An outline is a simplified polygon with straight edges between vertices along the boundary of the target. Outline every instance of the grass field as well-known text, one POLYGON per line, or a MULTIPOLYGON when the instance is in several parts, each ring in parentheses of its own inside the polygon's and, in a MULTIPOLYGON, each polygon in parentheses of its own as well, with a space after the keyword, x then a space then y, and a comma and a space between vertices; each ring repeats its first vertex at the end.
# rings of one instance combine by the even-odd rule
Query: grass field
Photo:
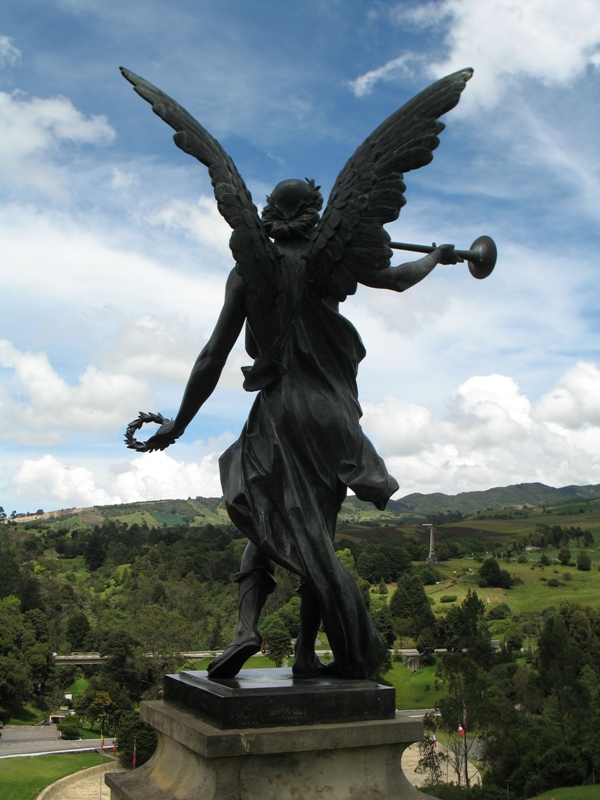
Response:
POLYGON ((466 595, 468 590, 475 591, 486 604, 491 606, 506 601, 513 612, 539 611, 550 606, 557 606, 566 601, 596 606, 600 605, 600 572, 594 562, 589 572, 577 570, 575 566, 563 566, 554 564, 546 567, 540 566, 537 557, 533 557, 525 563, 499 561, 500 566, 523 583, 507 590, 496 588, 482 588, 477 585, 477 574, 480 564, 471 559, 460 559, 446 562, 440 571, 444 578, 439 585, 426 587, 426 592, 434 601, 434 611, 446 604, 439 604, 439 597, 450 594, 457 596, 456 604, 460 604, 466 595), (557 587, 548 586, 548 581, 554 578, 558 580, 561 585, 557 587))
POLYGON ((42 756, 23 758, 0 759, 0 793, 3 800, 33 800, 42 789, 57 780, 80 770, 99 765, 101 757, 96 753, 66 754, 42 756))
MULTIPOLYGON (((401 663, 394 663, 392 670, 385 675, 385 680, 396 689, 396 708, 400 710, 405 709, 417 709, 434 707, 443 693, 435 688, 435 666, 427 667, 414 673, 409 670, 401 663)), ((254 656, 245 663, 244 669, 272 668, 276 666, 268 657, 254 656)), ((197 670, 205 670, 210 662, 211 658, 206 658, 194 663, 193 668, 197 670)), ((330 659, 320 656, 322 661, 326 662, 330 659)))
POLYGON ((587 785, 589 786, 569 787, 551 790, 535 797, 533 800, 600 800, 600 785, 587 785))

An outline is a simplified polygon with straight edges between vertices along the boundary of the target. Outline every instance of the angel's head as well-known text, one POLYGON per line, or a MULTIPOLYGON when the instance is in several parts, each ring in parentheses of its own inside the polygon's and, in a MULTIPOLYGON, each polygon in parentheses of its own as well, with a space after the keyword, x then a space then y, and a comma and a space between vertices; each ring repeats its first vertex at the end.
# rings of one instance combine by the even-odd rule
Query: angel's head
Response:
POLYGON ((288 179, 277 184, 270 196, 267 197, 267 204, 262 213, 262 221, 269 236, 276 240, 288 240, 306 238, 319 220, 319 213, 323 204, 323 198, 313 179, 304 181, 296 179, 288 179))

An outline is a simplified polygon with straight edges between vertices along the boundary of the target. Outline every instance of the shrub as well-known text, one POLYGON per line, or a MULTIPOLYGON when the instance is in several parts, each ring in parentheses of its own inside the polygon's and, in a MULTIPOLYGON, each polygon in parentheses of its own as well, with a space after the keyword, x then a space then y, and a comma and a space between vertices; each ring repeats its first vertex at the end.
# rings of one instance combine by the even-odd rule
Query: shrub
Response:
POLYGON ((440 598, 440 603, 446 603, 455 602, 457 599, 457 595, 445 595, 440 598))
POLYGON ((78 739, 80 736, 80 726, 79 721, 76 715, 71 715, 64 718, 62 722, 57 725, 57 728, 61 734, 61 738, 69 740, 78 739))
POLYGON ((509 616, 510 616, 511 612, 510 608, 507 603, 502 602, 495 606, 489 609, 486 615, 487 619, 492 620, 500 620, 504 619, 509 616))

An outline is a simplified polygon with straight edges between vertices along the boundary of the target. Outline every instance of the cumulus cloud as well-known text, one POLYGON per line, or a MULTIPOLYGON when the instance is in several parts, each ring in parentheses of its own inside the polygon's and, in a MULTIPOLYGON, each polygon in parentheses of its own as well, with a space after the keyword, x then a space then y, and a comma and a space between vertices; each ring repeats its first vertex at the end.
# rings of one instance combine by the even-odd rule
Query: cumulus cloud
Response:
MULTIPOLYGON (((535 404, 528 399, 510 377, 499 375, 473 376, 458 387, 448 401, 444 411, 437 414, 425 406, 389 398, 378 404, 365 404, 363 426, 400 484, 399 498, 414 491, 455 493, 537 480, 553 486, 600 483, 600 408, 590 397, 599 397, 600 371, 597 365, 581 361, 557 381, 556 385, 535 404)), ((196 496, 221 496, 217 458, 235 437, 228 432, 215 440, 180 443, 172 452, 135 455, 130 461, 117 461, 109 467, 104 463, 72 464, 49 455, 23 461, 13 473, 10 491, 31 506, 69 507, 89 504, 128 502, 196 496)))
POLYGON ((536 419, 558 424, 566 429, 577 430, 600 426, 600 371, 595 364, 587 362, 579 362, 565 373, 551 390, 543 395, 534 408, 534 415, 536 419))
MULTIPOLYGON (((600 17, 596 0, 574 0, 570 4, 560 0, 489 0, 483 3, 478 0, 440 0, 407 8, 402 4, 391 10, 391 18, 401 26, 437 27, 443 24, 446 31, 444 38, 447 54, 430 65, 429 72, 437 78, 469 65, 476 67, 477 81, 460 104, 463 112, 476 104, 490 107, 496 103, 515 77, 531 78, 545 85, 566 86, 587 70, 600 68, 600 17)), ((369 93, 378 81, 396 77, 417 57, 409 52, 355 79, 351 85, 356 95, 369 93)))
MULTIPOLYGON (((134 460, 127 471, 121 472, 111 485, 124 502, 131 502, 153 500, 159 498, 181 498, 192 496, 218 497, 222 494, 218 469, 218 459, 225 446, 222 440, 211 444, 212 449, 201 456, 198 462, 180 460, 163 452, 142 455, 134 460)), ((231 437, 223 437, 228 444, 231 437)))
POLYGON ((81 466, 65 466, 50 454, 39 459, 24 461, 12 480, 15 496, 27 498, 34 496, 42 506, 50 504, 55 508, 86 507, 99 504, 113 504, 122 502, 118 496, 112 495, 96 485, 96 480, 91 470, 81 466))
MULTIPOLYGON (((44 98, 30 97, 16 91, 12 93, 0 92, 0 174, 8 185, 13 187, 30 188, 52 194, 64 192, 66 180, 63 172, 56 163, 56 158, 64 144, 89 145, 103 145, 112 141, 116 134, 104 116, 86 116, 75 108, 69 99, 62 97, 44 98)), ((11 51, 6 49, 9 45, 4 44, 5 60, 11 51)))
POLYGON ((66 508, 145 501, 193 496, 218 497, 221 493, 218 465, 219 454, 231 443, 233 436, 225 434, 217 439, 195 443, 190 447, 183 447, 187 457, 174 457, 164 452, 136 455, 130 462, 118 462, 108 469, 103 462, 86 466, 66 462, 48 454, 38 458, 24 460, 9 481, 11 493, 22 501, 25 507, 66 508))
POLYGON ((454 393, 442 414, 434 415, 426 407, 400 402, 391 398, 379 404, 365 404, 363 425, 387 460, 388 467, 401 483, 400 497, 412 491, 454 493, 522 482, 540 481, 553 486, 600 482, 600 394, 600 371, 595 364, 580 362, 561 377, 555 386, 534 405, 522 393, 514 380, 503 375, 474 376, 463 383, 454 393))
POLYGON ((6 340, 0 340, 0 367, 9 371, 10 377, 0 390, 3 419, 1 438, 21 444, 57 444, 64 441, 65 432, 96 435, 122 426, 122 420, 131 414, 131 408, 142 405, 148 398, 149 390, 146 384, 128 375, 104 372, 91 365, 81 374, 77 385, 69 385, 53 368, 45 353, 22 352, 6 340))

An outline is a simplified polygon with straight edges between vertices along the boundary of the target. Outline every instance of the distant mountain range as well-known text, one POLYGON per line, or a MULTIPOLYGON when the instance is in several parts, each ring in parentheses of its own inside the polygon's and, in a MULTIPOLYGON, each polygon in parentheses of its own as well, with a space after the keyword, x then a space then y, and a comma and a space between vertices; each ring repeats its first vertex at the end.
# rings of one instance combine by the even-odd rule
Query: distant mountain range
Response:
POLYGON ((549 507, 571 502, 583 502, 600 497, 600 485, 577 486, 573 485, 560 488, 555 488, 539 483, 522 483, 510 486, 494 488, 483 491, 462 492, 456 495, 447 495, 440 493, 425 494, 414 493, 395 501, 390 501, 389 507, 398 512, 410 512, 420 514, 428 514, 452 511, 459 511, 467 516, 481 511, 520 507, 549 507))
MULTIPOLYGON (((529 507, 552 507, 572 502, 578 503, 600 498, 600 485, 570 486, 555 488, 539 483, 523 483, 515 485, 495 488, 484 491, 463 492, 456 495, 414 493, 397 500, 390 501, 385 512, 377 512, 371 504, 351 497, 345 501, 339 521, 358 520, 364 517, 374 521, 379 518, 426 517, 433 514, 459 512, 466 516, 485 511, 529 507)), ((175 525, 187 522, 191 524, 221 524, 229 521, 221 499, 196 497, 185 500, 164 500, 74 509, 32 514, 18 514, 14 521, 23 522, 42 520, 49 522, 54 526, 74 527, 95 525, 111 519, 151 526, 162 525, 175 525)))

